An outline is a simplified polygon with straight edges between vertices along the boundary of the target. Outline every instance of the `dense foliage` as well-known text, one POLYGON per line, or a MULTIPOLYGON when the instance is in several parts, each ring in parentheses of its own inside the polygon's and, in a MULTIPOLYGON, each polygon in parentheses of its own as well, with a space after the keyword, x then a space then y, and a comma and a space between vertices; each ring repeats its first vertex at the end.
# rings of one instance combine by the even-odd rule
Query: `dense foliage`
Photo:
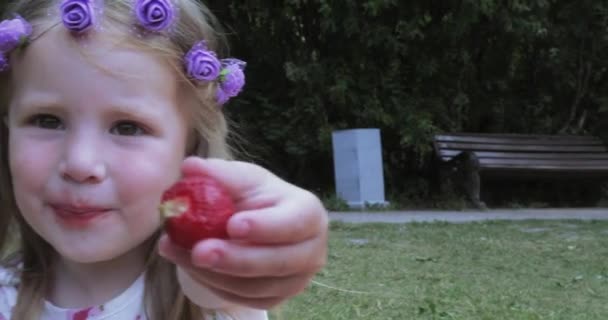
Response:
POLYGON ((401 1, 395 0, 348 1, 344 0, 250 1, 206 1, 228 28, 233 54, 249 61, 248 75, 249 81, 245 94, 227 108, 248 143, 247 149, 263 163, 292 181, 319 190, 331 190, 333 183, 333 167, 331 153, 331 131, 346 128, 377 127, 382 129, 386 179, 389 193, 404 192, 413 183, 421 193, 428 194, 432 159, 430 139, 433 133, 445 131, 520 133, 589 133, 608 137, 608 58, 608 1, 520 0, 401 1))

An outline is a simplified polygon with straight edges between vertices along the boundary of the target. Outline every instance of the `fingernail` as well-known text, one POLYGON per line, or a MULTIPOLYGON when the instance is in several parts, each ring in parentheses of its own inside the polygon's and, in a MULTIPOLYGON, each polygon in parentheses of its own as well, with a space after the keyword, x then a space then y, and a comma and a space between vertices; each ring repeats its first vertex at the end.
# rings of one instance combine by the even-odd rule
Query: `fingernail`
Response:
POLYGON ((174 257, 170 254, 167 254, 167 253, 163 251, 159 251, 159 255, 164 259, 169 260, 167 261, 172 261, 174 257))
POLYGON ((158 244, 158 254, 162 257, 167 258, 166 249, 166 245, 164 243, 164 239, 161 238, 160 242, 158 244))
POLYGON ((215 267, 218 263, 220 259, 220 253, 214 250, 203 256, 195 261, 194 262, 196 266, 201 267, 207 268, 211 268, 215 267))
POLYGON ((233 225, 231 229, 231 236, 235 237, 239 237, 242 238, 247 236, 250 231, 250 224, 247 220, 241 219, 243 220, 237 220, 233 225))

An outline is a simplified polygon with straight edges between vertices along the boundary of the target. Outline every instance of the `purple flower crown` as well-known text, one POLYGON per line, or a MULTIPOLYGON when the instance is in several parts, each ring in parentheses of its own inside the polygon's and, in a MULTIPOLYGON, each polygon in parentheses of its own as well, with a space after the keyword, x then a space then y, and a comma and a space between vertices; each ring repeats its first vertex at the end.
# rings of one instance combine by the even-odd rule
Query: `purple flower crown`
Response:
MULTIPOLYGON (((245 78, 244 71, 246 62, 233 58, 220 60, 215 53, 207 47, 207 43, 203 40, 195 44, 184 57, 184 62, 187 75, 192 81, 209 82, 217 81, 218 85, 216 97, 217 102, 221 105, 225 104, 229 99, 238 95, 242 90, 245 84, 245 78)), ((103 0, 62 0, 59 6, 60 14, 63 25, 74 34, 78 36, 83 35, 92 29, 98 28, 103 9, 103 0)), ((178 13, 178 9, 173 0, 134 0, 133 10, 140 27, 147 32, 152 33, 170 32, 174 26, 178 13)), ((0 22, 0 73, 10 68, 8 54, 12 51, 28 43, 32 33, 32 26, 22 18, 18 16, 13 19, 0 22)))
POLYGON ((219 80, 219 85, 217 90, 216 99, 220 105, 225 104, 229 99, 238 95, 244 86, 245 82, 244 70, 246 63, 240 60, 232 58, 219 60, 214 52, 208 49, 204 40, 193 46, 191 50, 186 55, 184 59, 188 76, 192 79, 200 81, 214 81, 219 80))
POLYGON ((29 23, 19 16, 16 16, 14 19, 6 20, 0 22, 0 72, 8 70, 10 66, 8 60, 8 54, 12 51, 26 44, 32 32, 32 27, 29 23))

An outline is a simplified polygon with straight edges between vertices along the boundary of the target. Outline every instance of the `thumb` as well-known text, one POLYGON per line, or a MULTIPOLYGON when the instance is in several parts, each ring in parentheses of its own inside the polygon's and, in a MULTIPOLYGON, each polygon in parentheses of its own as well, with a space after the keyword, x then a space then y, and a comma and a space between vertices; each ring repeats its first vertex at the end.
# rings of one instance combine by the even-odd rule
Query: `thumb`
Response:
MULTIPOLYGON (((184 160, 182 167, 182 174, 187 175, 201 173, 206 174, 217 181, 226 188, 236 202, 243 201, 249 199, 258 198, 257 196, 264 187, 268 180, 273 178, 273 174, 269 171, 259 166, 246 162, 217 159, 203 159, 199 157, 189 157, 184 160)), ((241 208, 241 210, 246 209, 253 209, 251 208, 241 208)))
MULTIPOLYGON (((216 159, 204 159, 196 157, 189 157, 183 161, 182 171, 183 175, 200 174, 205 174, 224 186, 232 198, 237 212, 229 221, 227 227, 230 238, 246 239, 260 242, 276 235, 275 229, 285 230, 281 226, 286 219, 273 219, 272 212, 284 213, 276 208, 279 204, 293 188, 292 186, 261 166, 245 162, 216 159)), ((277 214, 281 217, 288 218, 292 215, 277 214)), ((287 223, 293 224, 289 220, 287 223)))

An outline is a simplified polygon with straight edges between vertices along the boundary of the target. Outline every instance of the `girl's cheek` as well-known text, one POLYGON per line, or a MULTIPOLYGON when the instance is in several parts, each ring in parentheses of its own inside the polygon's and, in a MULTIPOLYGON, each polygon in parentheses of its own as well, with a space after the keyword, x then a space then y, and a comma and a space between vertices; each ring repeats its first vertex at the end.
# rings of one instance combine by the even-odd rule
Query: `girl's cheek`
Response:
POLYGON ((42 180, 47 177, 52 173, 52 169, 59 156, 59 148, 56 143, 49 142, 41 143, 27 139, 21 139, 17 136, 9 139, 9 163, 11 174, 14 179, 21 179, 34 178, 37 180, 42 180))
POLYGON ((115 179, 119 179, 116 184, 121 189, 123 198, 130 198, 122 200, 132 200, 138 198, 144 199, 145 203, 148 203, 156 208, 164 190, 168 189, 179 177, 181 162, 178 158, 169 157, 167 154, 164 155, 156 153, 143 153, 138 156, 133 157, 128 161, 119 161, 119 159, 113 159, 112 161, 116 167, 115 173, 115 179))

